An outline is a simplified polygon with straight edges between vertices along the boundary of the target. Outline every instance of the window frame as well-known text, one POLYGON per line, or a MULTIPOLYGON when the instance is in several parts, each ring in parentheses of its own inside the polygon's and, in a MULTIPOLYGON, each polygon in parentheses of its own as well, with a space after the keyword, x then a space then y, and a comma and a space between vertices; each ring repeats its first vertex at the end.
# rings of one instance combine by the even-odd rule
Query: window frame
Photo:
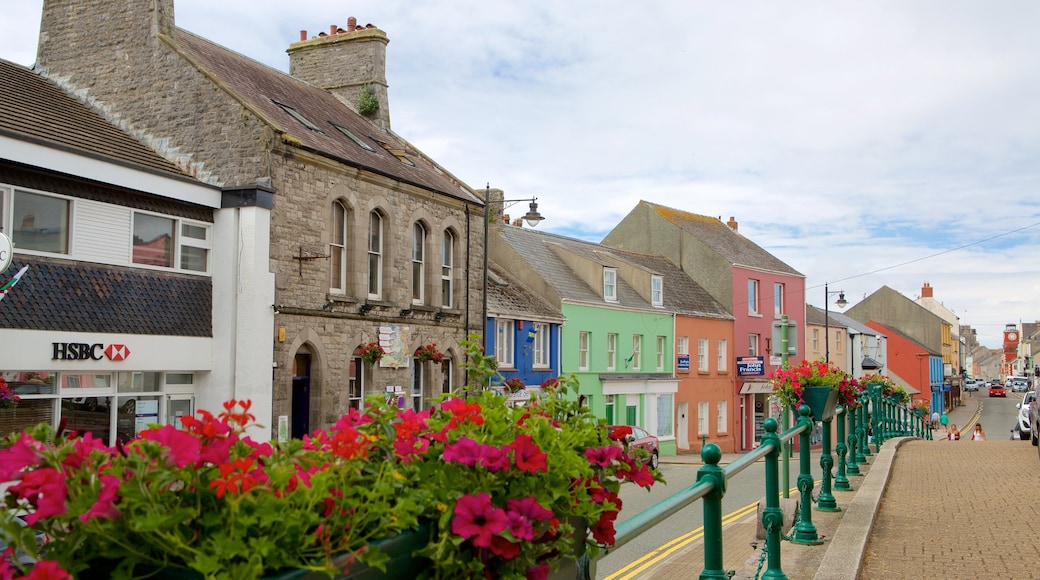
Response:
POLYGON ((610 302, 618 302, 617 291, 617 268, 603 267, 603 296, 605 301, 610 302))
POLYGON ((615 371, 617 367, 617 345, 618 333, 608 333, 607 336, 606 348, 607 360, 607 371, 615 371))
POLYGON ((454 274, 454 254, 456 250, 456 239, 454 233, 449 230, 444 230, 441 247, 441 306, 444 308, 452 308, 454 304, 454 282, 453 278, 454 274))
POLYGON ((535 335, 534 339, 532 357, 532 368, 537 369, 546 369, 550 368, 550 325, 542 322, 533 322, 535 335))
POLYGON ((368 261, 368 290, 367 294, 370 299, 380 299, 382 295, 382 285, 383 259, 385 243, 384 228, 383 223, 385 218, 376 211, 372 211, 369 216, 368 239, 368 247, 367 251, 368 261))
POLYGON ((332 223, 330 229, 329 254, 329 267, 330 271, 329 292, 337 294, 346 294, 347 284, 347 266, 348 214, 346 206, 342 200, 334 200, 331 213, 332 223))
POLYGON ((411 299, 411 304, 421 305, 425 303, 426 268, 425 259, 426 253, 427 231, 424 225, 420 222, 414 222, 413 227, 411 261, 412 286, 411 290, 412 294, 411 299))
POLYGON ((655 307, 663 307, 663 277, 658 275, 651 275, 651 305, 655 307))
POLYGON ((667 345, 665 336, 658 335, 656 342, 656 370, 659 372, 663 372, 665 368, 665 352, 667 345))
POLYGON ((516 321, 513 319, 504 319, 500 318, 495 320, 496 337, 495 342, 495 357, 499 365, 499 369, 508 368, 510 369, 515 368, 515 341, 516 321))
POLYGON ((720 373, 728 372, 728 343, 727 339, 718 339, 717 344, 717 372, 720 373))
POLYGON ((778 318, 785 314, 785 284, 778 282, 773 283, 774 291, 774 316, 778 318))
POLYGON ((632 346, 632 365, 631 367, 633 371, 637 371, 641 370, 641 355, 642 335, 633 335, 632 346))
POLYGON ((578 369, 581 371, 589 371, 589 353, 591 334, 589 331, 579 331, 578 350, 578 369))
POLYGON ((702 372, 705 373, 709 371, 708 354, 709 347, 708 338, 704 337, 700 337, 698 340, 698 372, 702 372))
POLYGON ((760 348, 760 335, 756 333, 750 333, 748 336, 748 356, 759 356, 760 348))
POLYGON ((132 209, 130 217, 130 266, 138 268, 155 269, 205 275, 211 274, 212 236, 213 224, 150 211, 132 209), (173 223, 171 266, 134 262, 134 243, 136 220, 138 215, 167 220, 173 223), (201 270, 185 268, 183 266, 185 247, 201 249, 205 254, 205 269, 201 270), (184 235, 185 226, 198 228, 205 232, 205 240, 184 235))
POLYGON ((759 304, 759 281, 756 279, 748 278, 747 290, 748 314, 751 315, 760 315, 759 304))
POLYGON ((719 434, 728 433, 728 402, 724 399, 720 399, 717 404, 717 420, 716 433, 719 434))

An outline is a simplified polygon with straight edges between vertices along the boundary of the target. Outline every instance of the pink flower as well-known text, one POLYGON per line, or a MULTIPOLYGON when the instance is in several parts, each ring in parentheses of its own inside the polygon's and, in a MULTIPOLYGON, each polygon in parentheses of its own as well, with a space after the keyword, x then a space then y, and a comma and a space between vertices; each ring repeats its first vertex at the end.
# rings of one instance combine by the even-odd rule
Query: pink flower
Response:
POLYGON ((492 472, 497 472, 507 470, 511 467, 511 462, 507 450, 497 446, 486 444, 480 446, 480 458, 479 462, 483 467, 492 472))
POLYGON ((164 453, 176 467, 184 467, 191 465, 198 459, 201 446, 199 439, 191 433, 178 429, 170 424, 157 429, 149 429, 141 432, 140 438, 157 442, 165 447, 164 453))
POLYGON ((615 529, 613 523, 619 513, 616 511, 607 511, 602 514, 597 522, 591 530, 594 540, 600 544, 605 545, 613 545, 615 542, 615 529))
POLYGON ((490 549, 493 554, 507 560, 513 559, 519 555, 521 546, 517 543, 511 541, 507 538, 495 535, 491 537, 491 542, 490 549))
POLYGON ((534 522, 548 521, 553 516, 553 512, 540 505, 535 497, 526 497, 521 499, 508 499, 506 509, 509 522, 509 529, 514 538, 521 540, 534 540, 534 522))
POLYGON ((586 459, 592 464, 602 467, 608 467, 613 461, 621 458, 624 450, 612 445, 607 447, 586 449, 585 454, 586 459))
POLYGON ((529 435, 523 434, 516 437, 516 440, 508 446, 513 450, 516 466, 523 471, 533 473, 537 471, 548 471, 546 460, 547 456, 537 445, 529 435))
POLYGON ((67 510, 66 505, 67 491, 64 474, 50 467, 37 469, 24 473, 21 482, 9 488, 7 492, 15 494, 19 498, 28 500, 36 509, 29 514, 25 516, 25 520, 30 526, 35 524, 39 519, 51 516, 65 514, 67 510))
POLYGON ((72 577, 56 562, 48 560, 38 560, 28 574, 23 578, 26 580, 65 580, 72 577))
POLYGON ((481 451, 480 446, 475 440, 465 437, 461 437, 454 443, 446 445, 442 456, 444 461, 449 463, 454 462, 471 467, 475 466, 481 457, 481 451))
POLYGON ((79 519, 85 523, 94 517, 113 520, 118 519, 120 512, 115 505, 120 482, 117 477, 109 475, 100 475, 101 487, 98 500, 86 513, 80 515, 79 519))
POLYGON ((23 430, 19 437, 10 448, 0 448, 0 481, 9 481, 17 478, 17 474, 27 467, 32 467, 36 466, 41 456, 40 452, 42 445, 34 440, 23 430))
POLYGON ((490 497, 487 493, 482 492, 476 495, 464 495, 457 500, 454 510, 454 517, 452 521, 452 532, 464 538, 473 538, 472 542, 475 547, 490 547, 492 537, 506 529, 508 525, 508 519, 505 511, 492 505, 490 497))

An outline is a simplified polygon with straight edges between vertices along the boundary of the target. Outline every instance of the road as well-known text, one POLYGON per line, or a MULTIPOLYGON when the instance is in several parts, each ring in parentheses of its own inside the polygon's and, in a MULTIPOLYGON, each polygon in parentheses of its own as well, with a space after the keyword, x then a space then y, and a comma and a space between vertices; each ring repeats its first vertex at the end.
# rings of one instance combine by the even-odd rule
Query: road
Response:
MULTIPOLYGON (((1007 439, 1012 436, 1011 431, 1017 420, 1019 409, 1015 406, 1022 402, 1024 393, 1014 393, 1008 392, 1007 398, 991 397, 986 396, 984 390, 972 395, 981 398, 981 407, 982 411, 978 423, 983 425, 987 438, 991 440, 1007 439)), ((962 439, 970 440, 970 426, 957 426, 962 428, 962 439), (964 427, 969 427, 966 431, 964 427)))
MULTIPOLYGON (((667 547, 668 551, 695 542, 700 542, 703 511, 702 503, 697 501, 652 528, 627 544, 600 557, 596 565, 596 577, 600 580, 616 580, 623 576, 619 571, 630 571, 636 563, 647 563, 647 555, 667 547)), ((619 517, 622 521, 642 511, 665 498, 675 494, 695 483, 699 465, 661 463, 661 470, 667 485, 656 484, 649 492, 632 484, 624 484, 620 495, 624 505, 619 517)), ((723 501, 724 522, 737 521, 757 517, 757 503, 765 495, 764 462, 758 461, 741 472, 727 483, 727 489, 723 501)), ((818 450, 813 455, 811 464, 814 480, 821 478, 818 450)), ((794 487, 798 469, 797 453, 790 462, 790 485, 794 487)), ((814 494, 820 490, 817 484, 814 494)))

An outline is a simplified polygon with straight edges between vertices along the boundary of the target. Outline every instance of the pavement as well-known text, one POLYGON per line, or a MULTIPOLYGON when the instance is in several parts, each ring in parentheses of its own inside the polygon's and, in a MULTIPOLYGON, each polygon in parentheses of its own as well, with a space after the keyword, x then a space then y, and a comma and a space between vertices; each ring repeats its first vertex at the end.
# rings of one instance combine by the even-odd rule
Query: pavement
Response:
MULTIPOLYGON (((987 441, 948 441, 941 426, 930 440, 909 437, 886 440, 866 465, 860 465, 861 476, 848 476, 853 491, 832 490, 840 512, 823 512, 813 509, 812 516, 820 541, 819 545, 802 545, 782 540, 780 569, 787 578, 829 580, 911 578, 981 579, 1040 578, 1033 544, 1040 535, 1040 504, 1030 492, 1040 478, 1037 448, 1024 441, 1010 440, 1007 428, 989 426, 987 441)), ((760 515, 753 512, 723 527, 723 565, 738 580, 760 579, 768 567, 763 541, 755 539, 760 515)), ((659 579, 684 579, 696 577, 704 568, 703 540, 676 550, 653 566, 622 578, 659 579)), ((978 420, 985 398, 975 395, 947 414, 951 423, 967 434, 978 420)), ((662 462, 701 464, 699 453, 660 458, 662 462)), ((741 454, 724 454, 722 464, 734 461, 741 454)))

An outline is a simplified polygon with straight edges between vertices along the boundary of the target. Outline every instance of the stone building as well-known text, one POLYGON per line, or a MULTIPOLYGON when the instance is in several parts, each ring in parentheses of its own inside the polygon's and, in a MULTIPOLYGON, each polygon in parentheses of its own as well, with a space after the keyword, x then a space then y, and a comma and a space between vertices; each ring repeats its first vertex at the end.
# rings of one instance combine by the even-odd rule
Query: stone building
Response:
POLYGON ((424 407, 431 398, 462 384, 460 341, 480 326, 480 302, 469 299, 481 282, 482 249, 471 241, 482 235, 483 202, 470 188, 391 130, 385 71, 386 33, 372 26, 358 27, 353 19, 310 39, 306 33, 289 46, 290 76, 175 26, 173 0, 45 0, 36 71, 105 116, 111 122, 203 182, 246 194, 237 196, 237 239, 221 240, 232 246, 237 268, 270 285, 236 283, 230 295, 215 297, 213 317, 233 321, 238 337, 214 335, 214 342, 233 342, 237 348, 224 354, 230 372, 198 395, 198 406, 214 410, 224 399, 248 393, 259 421, 269 427, 270 437, 296 436, 331 423, 349 408, 362 405, 365 397, 394 391, 402 404, 424 407), (440 366, 414 360, 417 348, 434 342, 448 356, 440 366), (378 342, 388 353, 374 365, 358 356, 359 347, 378 342))

